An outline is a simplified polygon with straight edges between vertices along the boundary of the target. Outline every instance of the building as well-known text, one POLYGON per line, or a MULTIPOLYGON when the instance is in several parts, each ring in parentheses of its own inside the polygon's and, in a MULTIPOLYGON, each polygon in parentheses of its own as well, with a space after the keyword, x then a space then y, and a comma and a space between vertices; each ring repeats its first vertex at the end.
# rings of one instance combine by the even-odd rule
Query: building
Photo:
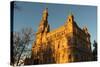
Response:
POLYGON ((50 27, 48 23, 48 9, 46 8, 43 12, 43 13, 38 29, 38 31, 37 31, 35 40, 33 44, 32 50, 32 54, 31 61, 32 59, 32 64, 45 64, 58 63, 56 64, 61 63, 75 62, 86 61, 91 61, 92 56, 91 45, 90 39, 90 35, 88 31, 87 27, 82 28, 84 29, 79 28, 74 19, 74 15, 72 14, 70 14, 67 18, 67 20, 66 20, 64 25, 55 30, 51 31, 50 32, 50 27))

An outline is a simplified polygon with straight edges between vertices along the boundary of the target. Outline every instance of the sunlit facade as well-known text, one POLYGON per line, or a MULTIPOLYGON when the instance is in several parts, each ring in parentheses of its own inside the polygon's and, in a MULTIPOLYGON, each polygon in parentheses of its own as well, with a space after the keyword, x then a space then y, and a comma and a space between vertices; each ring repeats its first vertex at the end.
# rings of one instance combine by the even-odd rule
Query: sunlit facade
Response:
POLYGON ((50 27, 48 23, 48 9, 46 8, 43 12, 43 14, 38 28, 38 32, 37 30, 35 41, 33 43, 32 52, 31 63, 34 64, 43 64, 58 63, 58 64, 61 63, 77 62, 84 61, 91 61, 92 57, 91 44, 90 39, 90 35, 88 31, 87 27, 83 27, 83 29, 79 28, 74 19, 74 15, 72 14, 70 14, 67 18, 67 19, 64 24, 60 27, 52 31, 50 31, 50 27))

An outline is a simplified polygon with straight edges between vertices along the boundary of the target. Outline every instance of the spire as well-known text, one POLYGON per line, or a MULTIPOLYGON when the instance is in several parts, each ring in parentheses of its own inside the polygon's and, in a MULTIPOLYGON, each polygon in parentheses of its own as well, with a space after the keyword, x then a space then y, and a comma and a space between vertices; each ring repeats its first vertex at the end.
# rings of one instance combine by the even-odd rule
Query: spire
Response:
POLYGON ((48 8, 45 8, 43 12, 42 19, 43 20, 47 20, 48 18, 48 8))
POLYGON ((45 8, 42 14, 42 17, 38 28, 38 32, 40 32, 49 31, 49 27, 48 20, 48 8, 45 8), (46 30, 46 28, 47 28, 47 29, 46 30))
POLYGON ((48 13, 48 8, 45 8, 43 12, 44 13, 48 13))

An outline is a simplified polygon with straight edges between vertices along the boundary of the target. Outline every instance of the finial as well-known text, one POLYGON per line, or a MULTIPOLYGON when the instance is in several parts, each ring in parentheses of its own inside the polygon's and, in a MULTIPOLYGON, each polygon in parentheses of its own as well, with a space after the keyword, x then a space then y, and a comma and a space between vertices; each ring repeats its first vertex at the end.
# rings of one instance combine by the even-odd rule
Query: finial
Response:
POLYGON ((74 19, 74 15, 72 11, 69 12, 69 18, 70 16, 73 20, 74 19))
POLYGON ((69 11, 69 16, 73 16, 73 12, 71 11, 69 11))
POLYGON ((70 15, 73 16, 73 13, 71 11, 70 15))
POLYGON ((48 13, 48 8, 45 8, 43 12, 44 13, 48 13))
POLYGON ((83 30, 86 30, 87 27, 85 26, 87 25, 83 26, 83 30))
POLYGON ((87 34, 89 34, 87 26, 86 25, 83 27, 83 31, 87 34))

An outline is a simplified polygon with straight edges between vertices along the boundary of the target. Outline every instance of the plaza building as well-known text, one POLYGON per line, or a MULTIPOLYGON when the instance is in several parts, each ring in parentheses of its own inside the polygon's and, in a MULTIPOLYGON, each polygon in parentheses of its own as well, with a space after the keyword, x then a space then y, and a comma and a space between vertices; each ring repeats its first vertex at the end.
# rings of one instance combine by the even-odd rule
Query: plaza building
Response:
POLYGON ((92 60, 92 52, 91 48, 90 35, 86 26, 81 29, 76 23, 74 19, 74 15, 72 14, 69 15, 65 21, 65 23, 61 26, 58 28, 54 30, 50 31, 50 25, 48 23, 48 8, 46 8, 43 12, 42 17, 40 23, 38 27, 38 30, 36 34, 35 41, 33 42, 32 51, 32 56, 31 58, 32 62, 30 63, 35 64, 50 64, 54 63, 58 64, 63 63, 75 62, 90 61, 92 60))

